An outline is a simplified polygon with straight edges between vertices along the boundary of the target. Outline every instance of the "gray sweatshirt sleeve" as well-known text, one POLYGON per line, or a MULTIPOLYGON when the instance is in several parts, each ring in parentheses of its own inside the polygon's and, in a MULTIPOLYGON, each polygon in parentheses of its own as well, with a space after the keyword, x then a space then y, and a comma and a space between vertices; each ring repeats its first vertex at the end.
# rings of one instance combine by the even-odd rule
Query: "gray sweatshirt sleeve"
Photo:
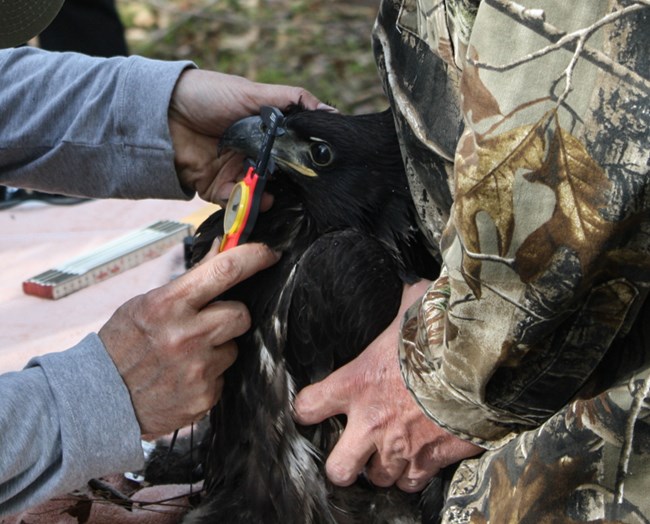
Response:
POLYGON ((92 333, 77 345, 63 352, 50 354, 31 360, 23 371, 0 375, 0 516, 14 513, 79 487, 91 478, 117 472, 139 469, 143 466, 143 454, 140 442, 140 430, 127 389, 98 336, 92 333))
POLYGON ((52 53, 31 48, 0 50, 0 184, 94 197, 141 198, 189 198, 193 194, 181 187, 174 168, 174 156, 168 126, 168 110, 171 94, 181 71, 193 65, 189 62, 165 62, 136 57, 96 58, 74 53, 52 53))
MULTIPOLYGON (((187 198, 192 195, 180 186, 174 167, 172 146, 168 128, 167 113, 172 90, 181 72, 192 64, 185 62, 160 62, 136 57, 107 59, 93 58, 71 53, 47 53, 33 48, 0 51, 0 183, 54 192, 99 197, 146 198, 187 198)), ((13 513, 80 486, 94 476, 140 468, 143 463, 139 428, 126 387, 98 337, 90 335, 74 348, 32 360, 24 371, 0 375, 0 515, 13 513)))

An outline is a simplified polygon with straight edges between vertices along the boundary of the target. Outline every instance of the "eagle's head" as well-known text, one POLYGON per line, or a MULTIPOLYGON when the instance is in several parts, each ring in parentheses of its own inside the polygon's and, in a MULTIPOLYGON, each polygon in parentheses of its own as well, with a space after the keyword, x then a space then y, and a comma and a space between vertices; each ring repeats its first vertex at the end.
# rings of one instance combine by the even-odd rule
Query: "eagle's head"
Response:
MULTIPOLYGON (((272 156, 276 169, 266 189, 272 194, 291 186, 291 192, 297 195, 307 211, 323 231, 330 228, 375 226, 403 200, 408 200, 408 188, 392 115, 389 109, 381 113, 353 116, 326 111, 310 111, 294 105, 285 112, 285 133, 275 139, 272 156)), ((258 115, 234 123, 226 132, 220 146, 240 152, 251 158, 256 158, 263 138, 264 124, 258 115)), ((406 214, 401 209, 394 212, 400 223, 406 214)))

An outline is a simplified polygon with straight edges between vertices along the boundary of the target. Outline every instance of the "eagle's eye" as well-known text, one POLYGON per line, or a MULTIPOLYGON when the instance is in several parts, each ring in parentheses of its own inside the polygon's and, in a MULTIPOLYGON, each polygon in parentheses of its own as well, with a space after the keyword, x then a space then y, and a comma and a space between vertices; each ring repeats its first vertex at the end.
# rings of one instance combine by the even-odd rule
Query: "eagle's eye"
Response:
POLYGON ((317 165, 321 167, 327 166, 332 163, 333 157, 332 150, 328 144, 323 142, 314 142, 310 147, 310 155, 313 162, 317 165))

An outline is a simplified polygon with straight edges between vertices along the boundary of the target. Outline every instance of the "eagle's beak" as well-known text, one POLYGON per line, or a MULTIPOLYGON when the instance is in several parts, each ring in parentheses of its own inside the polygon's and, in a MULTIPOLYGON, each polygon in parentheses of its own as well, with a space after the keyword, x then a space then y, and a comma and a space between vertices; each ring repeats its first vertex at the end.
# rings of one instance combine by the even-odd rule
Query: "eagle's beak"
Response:
MULTIPOLYGON (((219 143, 219 150, 228 149, 244 154, 246 157, 256 160, 260 150, 264 134, 264 124, 260 116, 251 116, 238 121, 231 125, 225 132, 219 143)), ((279 166, 294 173, 309 177, 318 177, 317 173, 305 164, 301 157, 300 151, 296 148, 296 138, 289 129, 284 135, 276 137, 271 153, 272 160, 279 166)))
POLYGON ((219 150, 228 149, 241 153, 248 157, 256 159, 262 143, 263 133, 262 129, 263 123, 261 117, 257 116, 251 116, 238 121, 227 128, 219 144, 219 150))

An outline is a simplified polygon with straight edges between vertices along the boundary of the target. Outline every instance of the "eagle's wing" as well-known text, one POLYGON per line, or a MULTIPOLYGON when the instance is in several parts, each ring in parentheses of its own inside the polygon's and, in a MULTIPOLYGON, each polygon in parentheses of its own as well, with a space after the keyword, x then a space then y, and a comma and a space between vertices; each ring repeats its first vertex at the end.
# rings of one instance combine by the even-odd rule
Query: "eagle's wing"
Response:
POLYGON ((374 238, 355 230, 344 230, 326 234, 313 243, 300 259, 293 272, 290 284, 292 288, 287 316, 287 346, 289 353, 284 355, 298 387, 320 380, 337 368, 354 358, 387 327, 398 311, 402 289, 402 282, 398 276, 398 262, 385 246, 374 238))

